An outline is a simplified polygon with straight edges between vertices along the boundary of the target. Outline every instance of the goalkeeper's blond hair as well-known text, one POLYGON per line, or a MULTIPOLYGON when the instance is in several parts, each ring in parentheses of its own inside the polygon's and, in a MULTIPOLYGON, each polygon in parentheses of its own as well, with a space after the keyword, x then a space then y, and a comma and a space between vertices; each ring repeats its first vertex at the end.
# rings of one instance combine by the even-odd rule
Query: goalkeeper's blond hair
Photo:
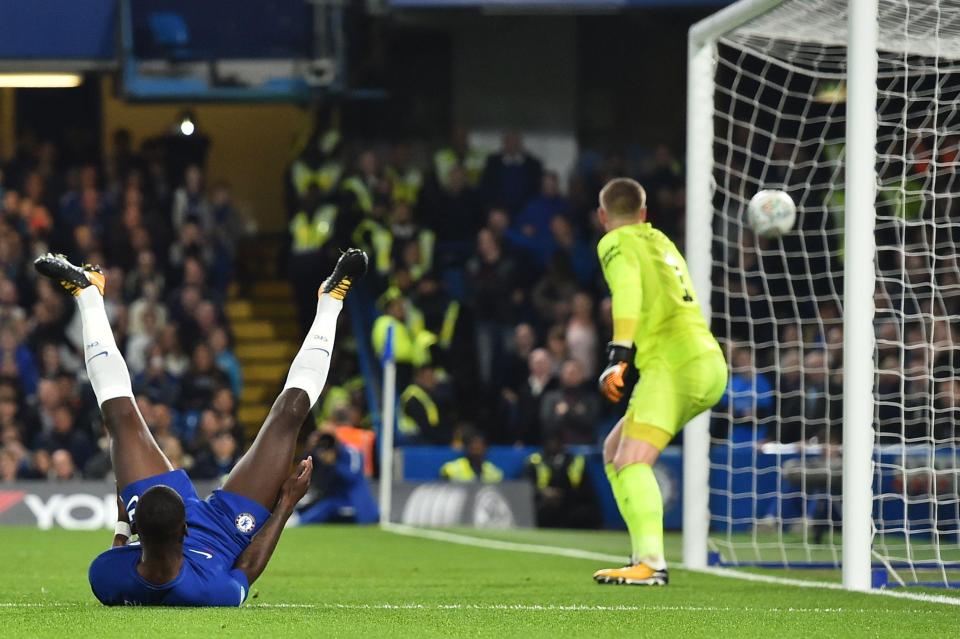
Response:
POLYGON ((640 214, 646 207, 646 190, 636 181, 629 178, 616 178, 611 180, 602 188, 599 198, 601 207, 611 216, 617 218, 629 218, 640 214))

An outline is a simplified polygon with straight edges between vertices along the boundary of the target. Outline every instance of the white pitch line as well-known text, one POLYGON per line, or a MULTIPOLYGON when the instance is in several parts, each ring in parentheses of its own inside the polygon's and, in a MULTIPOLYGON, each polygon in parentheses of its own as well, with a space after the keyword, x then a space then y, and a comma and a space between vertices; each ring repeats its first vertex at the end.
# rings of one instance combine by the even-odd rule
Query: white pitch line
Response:
POLYGON ((607 562, 615 562, 621 565, 626 559, 626 555, 614 555, 561 547, 495 540, 430 529, 422 529, 402 524, 389 523, 382 526, 387 531, 401 535, 428 539, 484 548, 517 552, 541 554, 607 562))
MULTIPOLYGON (((622 562, 625 557, 561 547, 495 540, 442 531, 418 528, 402 524, 389 523, 382 526, 384 530, 397 534, 490 549, 550 555, 590 560, 622 562)), ((740 571, 723 568, 687 569, 689 570, 721 577, 757 582, 806 588, 815 588, 837 590, 845 590, 841 583, 786 578, 740 571)), ((960 606, 960 598, 946 596, 881 589, 872 589, 861 593, 868 595, 882 596, 915 601, 955 606, 960 606)))
MULTIPOLYGON (((594 611, 607 612, 624 611, 726 612, 752 612, 792 614, 799 613, 810 613, 821 614, 854 612, 868 614, 883 612, 903 614, 904 610, 891 610, 879 611, 871 609, 834 607, 830 608, 809 608, 797 607, 775 608, 700 606, 682 605, 663 605, 659 604, 639 605, 529 604, 380 604, 342 604, 334 603, 314 604, 278 603, 276 604, 248 604, 249 608, 282 609, 378 610, 413 610, 434 611, 457 610, 494 611, 594 611)), ((932 612, 929 610, 914 610, 906 612, 921 614, 932 612)))
POLYGON ((78 607, 88 605, 81 602, 47 602, 43 603, 39 602, 0 602, 0 608, 37 608, 60 607, 78 607))
MULTIPOLYGON (((727 568, 707 568, 694 571, 707 574, 750 581, 783 585, 838 590, 847 590, 839 583, 785 578, 739 571, 727 568)), ((868 595, 884 596, 901 599, 956 606, 960 606, 960 598, 946 596, 907 592, 898 590, 880 589, 872 589, 864 591, 855 591, 868 595)))
POLYGON ((527 604, 418 604, 414 603, 402 604, 340 604, 336 603, 314 604, 279 603, 275 604, 249 604, 246 608, 283 609, 292 608, 296 609, 361 610, 403 610, 426 611, 468 610, 481 611, 594 611, 603 612, 622 611, 652 611, 727 612, 740 610, 740 609, 716 607, 654 605, 647 606, 637 605, 527 604))
MULTIPOLYGON (((827 614, 853 613, 874 614, 881 612, 896 613, 929 614, 931 610, 876 610, 857 608, 830 607, 820 608, 789 607, 783 608, 731 607, 650 604, 646 605, 522 604, 425 604, 409 603, 395 604, 301 603, 248 603, 242 608, 262 609, 359 610, 440 611, 456 611, 461 610, 476 611, 557 612, 650 612, 748 612, 794 614, 800 613, 827 614)), ((102 608, 99 604, 79 602, 0 602, 0 609, 34 609, 71 607, 76 608, 102 608)))

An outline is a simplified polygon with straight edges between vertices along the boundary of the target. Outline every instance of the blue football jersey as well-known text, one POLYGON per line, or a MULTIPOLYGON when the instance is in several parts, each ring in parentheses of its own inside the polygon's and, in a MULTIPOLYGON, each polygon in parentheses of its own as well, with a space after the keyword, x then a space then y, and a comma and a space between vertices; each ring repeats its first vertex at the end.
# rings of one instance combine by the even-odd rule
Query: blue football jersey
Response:
POLYGON ((243 496, 218 490, 205 500, 200 499, 185 472, 177 470, 135 482, 120 492, 131 521, 135 522, 137 503, 141 494, 154 485, 165 485, 175 490, 184 501, 188 534, 184 540, 184 560, 179 574, 169 583, 157 585, 147 582, 136 570, 141 555, 139 543, 108 549, 95 558, 89 569, 89 581, 96 598, 107 605, 240 606, 248 594, 249 584, 244 573, 233 568, 236 560, 269 517, 269 511, 259 504, 243 496))
POLYGON ((243 603, 250 589, 244 572, 224 566, 205 552, 185 548, 184 561, 177 577, 165 584, 156 585, 148 582, 138 573, 136 568, 141 556, 139 544, 134 544, 113 548, 99 555, 90 566, 89 577, 93 592, 100 602, 107 605, 227 606, 238 606, 243 603))

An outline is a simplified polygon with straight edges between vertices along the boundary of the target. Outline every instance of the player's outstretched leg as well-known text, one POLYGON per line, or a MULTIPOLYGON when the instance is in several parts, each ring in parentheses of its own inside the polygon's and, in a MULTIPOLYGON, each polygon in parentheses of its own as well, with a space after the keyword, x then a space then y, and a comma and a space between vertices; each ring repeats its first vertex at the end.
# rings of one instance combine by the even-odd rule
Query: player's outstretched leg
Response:
POLYGON ((367 255, 359 249, 350 249, 342 255, 330 277, 319 288, 316 316, 300 350, 292 362, 283 391, 273 405, 251 448, 239 461, 223 486, 223 490, 250 498, 271 510, 275 505, 280 488, 288 476, 295 451, 298 432, 320 395, 327 379, 335 336, 337 320, 345 297, 353 284, 366 273, 367 255))
POLYGON ((36 259, 34 263, 37 271, 55 282, 76 299, 82 323, 82 332, 87 373, 103 415, 106 428, 111 438, 111 458, 119 490, 123 490, 130 483, 170 471, 172 467, 157 445, 134 402, 129 372, 115 341, 105 310, 103 296, 105 278, 99 266, 74 266, 63 255, 47 254, 36 259))

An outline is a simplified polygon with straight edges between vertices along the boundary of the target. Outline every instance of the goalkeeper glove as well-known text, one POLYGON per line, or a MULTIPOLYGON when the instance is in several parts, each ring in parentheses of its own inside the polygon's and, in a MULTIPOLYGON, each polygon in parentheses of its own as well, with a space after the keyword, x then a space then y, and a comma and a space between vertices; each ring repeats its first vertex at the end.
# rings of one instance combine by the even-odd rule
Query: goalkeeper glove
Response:
POLYGON ((599 377, 598 385, 601 392, 611 403, 617 403, 622 399, 625 382, 624 378, 629 367, 631 348, 621 343, 611 342, 607 346, 608 364, 599 377))

